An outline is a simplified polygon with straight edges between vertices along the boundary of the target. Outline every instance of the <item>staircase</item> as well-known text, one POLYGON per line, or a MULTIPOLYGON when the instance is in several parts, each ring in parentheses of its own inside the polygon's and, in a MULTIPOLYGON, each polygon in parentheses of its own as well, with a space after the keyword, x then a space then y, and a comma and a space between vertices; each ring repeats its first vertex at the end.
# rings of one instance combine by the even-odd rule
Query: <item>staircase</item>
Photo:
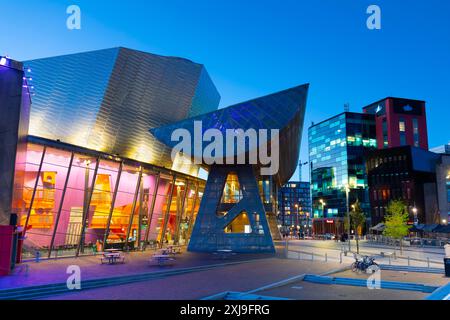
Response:
POLYGON ((267 213, 267 218, 269 226, 269 227, 272 237, 273 240, 282 240, 281 234, 279 228, 278 229, 278 224, 276 216, 274 213, 267 213))

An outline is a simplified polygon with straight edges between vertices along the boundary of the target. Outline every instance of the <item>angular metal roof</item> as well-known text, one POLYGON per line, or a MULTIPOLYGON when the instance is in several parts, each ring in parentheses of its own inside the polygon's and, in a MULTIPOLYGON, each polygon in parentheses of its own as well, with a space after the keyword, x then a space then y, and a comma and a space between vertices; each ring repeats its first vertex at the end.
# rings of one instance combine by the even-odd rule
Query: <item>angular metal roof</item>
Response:
MULTIPOLYGON (((230 106, 226 108, 204 114, 156 128, 150 129, 151 133, 163 143, 172 148, 180 142, 170 140, 174 130, 182 128, 188 130, 194 137, 194 124, 197 120, 202 122, 202 134, 209 129, 218 129, 225 138, 227 129, 241 129, 245 131, 249 129, 276 129, 280 130, 279 138, 280 144, 280 168, 276 178, 281 185, 288 180, 295 171, 298 162, 301 138, 309 84, 303 84, 289 89, 230 106)), ((202 159, 203 148, 211 142, 202 142, 201 150, 194 148, 194 143, 192 143, 190 152, 185 150, 185 156, 202 159)), ((246 154, 250 151, 247 144, 245 150, 246 154)))

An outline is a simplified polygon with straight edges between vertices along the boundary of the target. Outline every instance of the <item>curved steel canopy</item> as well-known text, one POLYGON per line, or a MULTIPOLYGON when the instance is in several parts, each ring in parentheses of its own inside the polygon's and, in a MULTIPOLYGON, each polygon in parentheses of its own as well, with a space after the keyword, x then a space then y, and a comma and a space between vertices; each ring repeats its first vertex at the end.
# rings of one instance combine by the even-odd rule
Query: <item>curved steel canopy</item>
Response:
MULTIPOLYGON (((309 84, 305 84, 282 91, 237 104, 221 109, 150 130, 155 137, 168 146, 172 148, 180 142, 171 140, 172 133, 177 129, 182 128, 188 130, 193 138, 199 140, 207 129, 218 129, 225 138, 227 129, 240 129, 244 130, 253 129, 257 131, 261 129, 280 129, 279 139, 280 143, 280 164, 278 173, 273 177, 280 186, 288 181, 295 171, 298 163, 303 123, 309 84), (201 120, 202 126, 201 137, 195 136, 194 123, 201 120)), ((194 142, 192 142, 190 152, 185 150, 185 156, 202 159, 203 148, 194 148, 194 142)), ((247 144, 245 150, 246 154, 250 151, 247 144)), ((211 142, 201 142, 203 147, 211 142)))

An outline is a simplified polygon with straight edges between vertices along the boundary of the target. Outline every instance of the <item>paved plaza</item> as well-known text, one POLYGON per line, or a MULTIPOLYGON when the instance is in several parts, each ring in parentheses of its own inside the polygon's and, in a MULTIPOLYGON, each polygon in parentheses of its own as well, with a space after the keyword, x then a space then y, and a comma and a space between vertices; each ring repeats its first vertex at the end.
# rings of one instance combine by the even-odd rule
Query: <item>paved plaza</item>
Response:
MULTIPOLYGON (((339 262, 339 246, 331 241, 290 241, 288 250, 297 250, 289 253, 289 259, 286 259, 283 243, 277 243, 277 254, 241 254, 231 255, 224 259, 209 253, 193 253, 184 251, 176 256, 175 264, 171 266, 151 266, 149 260, 154 251, 125 253, 126 264, 109 265, 100 263, 101 255, 75 258, 63 258, 55 260, 45 260, 40 262, 30 261, 18 266, 12 275, 0 278, 0 288, 4 290, 42 285, 65 283, 68 277, 67 267, 73 265, 80 266, 82 290, 49 295, 40 299, 82 300, 87 299, 100 300, 104 299, 121 300, 168 300, 201 299, 224 292, 254 292, 259 295, 300 300, 329 299, 372 299, 376 300, 423 299, 430 294, 423 292, 385 289, 377 290, 370 290, 366 287, 313 283, 302 280, 303 275, 325 275, 333 277, 356 279, 367 279, 370 275, 351 272, 349 268, 353 258, 349 255, 339 262), (121 284, 115 284, 83 290, 83 281, 152 274, 160 274, 160 277, 121 284), (313 259, 304 253, 309 251, 317 254, 313 259), (297 252, 303 252, 298 260, 297 252), (325 253, 330 256, 325 259, 325 253), (292 278, 296 280, 285 281, 292 278)), ((443 274, 387 270, 381 270, 381 280, 429 285, 439 287, 449 282, 443 274)), ((430 254, 434 260, 439 259, 440 252, 431 250, 427 253, 413 248, 410 253, 416 258, 422 258, 430 254)), ((363 243, 361 249, 376 254, 380 247, 371 248, 363 243)), ((393 265, 406 265, 405 260, 397 259, 393 265)))

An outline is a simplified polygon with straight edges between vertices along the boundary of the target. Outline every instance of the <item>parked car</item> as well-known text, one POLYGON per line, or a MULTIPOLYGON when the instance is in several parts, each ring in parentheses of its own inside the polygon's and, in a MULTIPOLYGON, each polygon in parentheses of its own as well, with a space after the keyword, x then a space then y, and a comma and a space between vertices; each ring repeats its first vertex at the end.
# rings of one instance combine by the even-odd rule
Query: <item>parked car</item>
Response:
POLYGON ((328 233, 327 232, 324 236, 326 240, 330 240, 334 239, 334 234, 328 233))

